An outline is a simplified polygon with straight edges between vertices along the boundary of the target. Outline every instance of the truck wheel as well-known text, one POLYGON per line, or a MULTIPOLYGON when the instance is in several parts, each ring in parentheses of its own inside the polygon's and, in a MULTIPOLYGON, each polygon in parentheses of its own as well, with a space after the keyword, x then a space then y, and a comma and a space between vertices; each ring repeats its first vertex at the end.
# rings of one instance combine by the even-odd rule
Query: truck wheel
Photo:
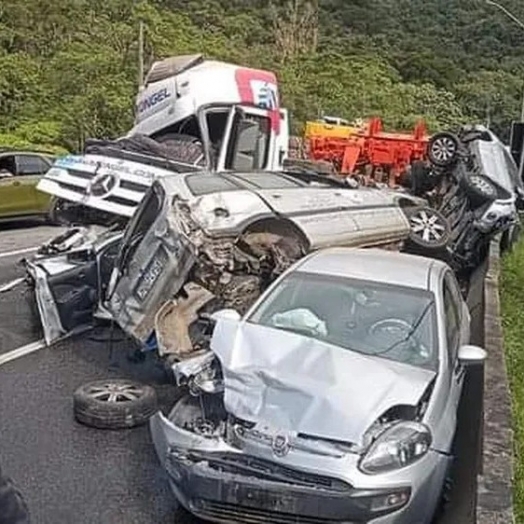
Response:
POLYGON ((448 245, 451 235, 449 223, 443 215, 435 209, 423 206, 425 207, 409 208, 405 211, 410 224, 409 244, 413 247, 415 247, 424 252, 439 252, 448 245))
POLYGON ((479 207, 487 202, 496 200, 498 193, 496 188, 489 178, 480 174, 471 174, 473 175, 466 176, 461 180, 462 186, 473 206, 474 207, 479 207))
POLYGON ((438 167, 447 167, 454 163, 458 156, 459 144, 459 140, 454 134, 446 132, 438 133, 432 136, 428 144, 428 156, 431 163, 438 167))
POLYGON ((121 429, 130 428, 144 424, 157 410, 157 396, 154 388, 126 379, 108 379, 89 382, 79 387, 75 392, 73 398, 74 415, 77 421, 85 425, 101 429, 121 429))

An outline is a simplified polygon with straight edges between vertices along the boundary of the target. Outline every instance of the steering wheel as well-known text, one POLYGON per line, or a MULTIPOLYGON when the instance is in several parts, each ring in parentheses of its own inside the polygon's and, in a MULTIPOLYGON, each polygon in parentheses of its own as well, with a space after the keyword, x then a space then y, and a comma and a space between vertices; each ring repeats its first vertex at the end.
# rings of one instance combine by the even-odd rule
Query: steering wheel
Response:
MULTIPOLYGON (((426 362, 430 357, 430 352, 426 346, 412 333, 413 327, 409 322, 402 319, 396 318, 386 318, 378 321, 371 325, 368 331, 368 335, 373 338, 377 338, 388 341, 388 344, 383 348, 384 354, 388 354, 388 348, 391 347, 391 351, 395 351, 402 356, 405 355, 404 358, 398 359, 409 363, 426 362)), ((377 350, 375 354, 380 354, 382 350, 377 350)))
POLYGON ((380 332, 387 334, 392 334, 403 333, 406 337, 410 331, 411 331, 412 327, 408 322, 402 319, 394 318, 386 318, 388 319, 383 319, 376 322, 369 328, 369 334, 373 336, 374 335, 381 334, 380 332))

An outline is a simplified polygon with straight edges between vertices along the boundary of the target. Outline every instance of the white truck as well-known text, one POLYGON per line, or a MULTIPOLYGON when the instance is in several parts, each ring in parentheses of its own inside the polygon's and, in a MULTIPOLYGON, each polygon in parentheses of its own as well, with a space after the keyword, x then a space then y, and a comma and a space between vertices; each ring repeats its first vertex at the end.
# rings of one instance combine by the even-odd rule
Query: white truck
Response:
POLYGON ((205 170, 213 172, 238 171, 277 171, 282 169, 283 161, 287 155, 289 134, 287 111, 280 107, 277 79, 274 73, 206 59, 201 55, 171 57, 154 63, 148 72, 143 86, 137 94, 134 126, 125 137, 112 141, 90 140, 83 154, 68 155, 58 159, 39 184, 38 189, 54 196, 54 215, 58 216, 72 205, 77 218, 79 205, 84 209, 93 209, 125 218, 131 217, 147 189, 154 180, 172 173, 205 170))

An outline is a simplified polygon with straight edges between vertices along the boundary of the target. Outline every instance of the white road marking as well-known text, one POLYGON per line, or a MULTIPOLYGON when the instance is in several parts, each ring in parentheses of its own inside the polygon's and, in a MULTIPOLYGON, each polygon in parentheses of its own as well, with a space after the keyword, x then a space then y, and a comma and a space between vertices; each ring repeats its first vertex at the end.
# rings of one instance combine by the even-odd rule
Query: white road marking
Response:
POLYGON ((37 247, 30 247, 32 248, 28 248, 17 250, 0 253, 0 259, 2 258, 6 258, 10 257, 24 254, 36 251, 40 248, 37 247))
POLYGON ((37 341, 36 341, 3 354, 0 354, 0 366, 16 359, 27 355, 46 347, 45 341, 42 339, 37 341))

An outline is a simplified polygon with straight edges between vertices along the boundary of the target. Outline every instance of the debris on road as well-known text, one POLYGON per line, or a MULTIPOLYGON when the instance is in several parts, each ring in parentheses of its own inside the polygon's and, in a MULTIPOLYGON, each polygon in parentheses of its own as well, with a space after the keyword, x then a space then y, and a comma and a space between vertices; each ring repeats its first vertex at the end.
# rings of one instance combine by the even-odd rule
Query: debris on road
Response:
POLYGON ((3 293, 9 291, 17 286, 22 283, 26 281, 26 277, 20 277, 14 279, 6 284, 0 285, 0 293, 3 293))
POLYGON ((90 382, 79 387, 74 394, 73 399, 74 414, 76 419, 83 424, 101 429, 122 429, 131 428, 145 424, 158 409, 157 395, 153 388, 127 379, 107 379, 90 382))

